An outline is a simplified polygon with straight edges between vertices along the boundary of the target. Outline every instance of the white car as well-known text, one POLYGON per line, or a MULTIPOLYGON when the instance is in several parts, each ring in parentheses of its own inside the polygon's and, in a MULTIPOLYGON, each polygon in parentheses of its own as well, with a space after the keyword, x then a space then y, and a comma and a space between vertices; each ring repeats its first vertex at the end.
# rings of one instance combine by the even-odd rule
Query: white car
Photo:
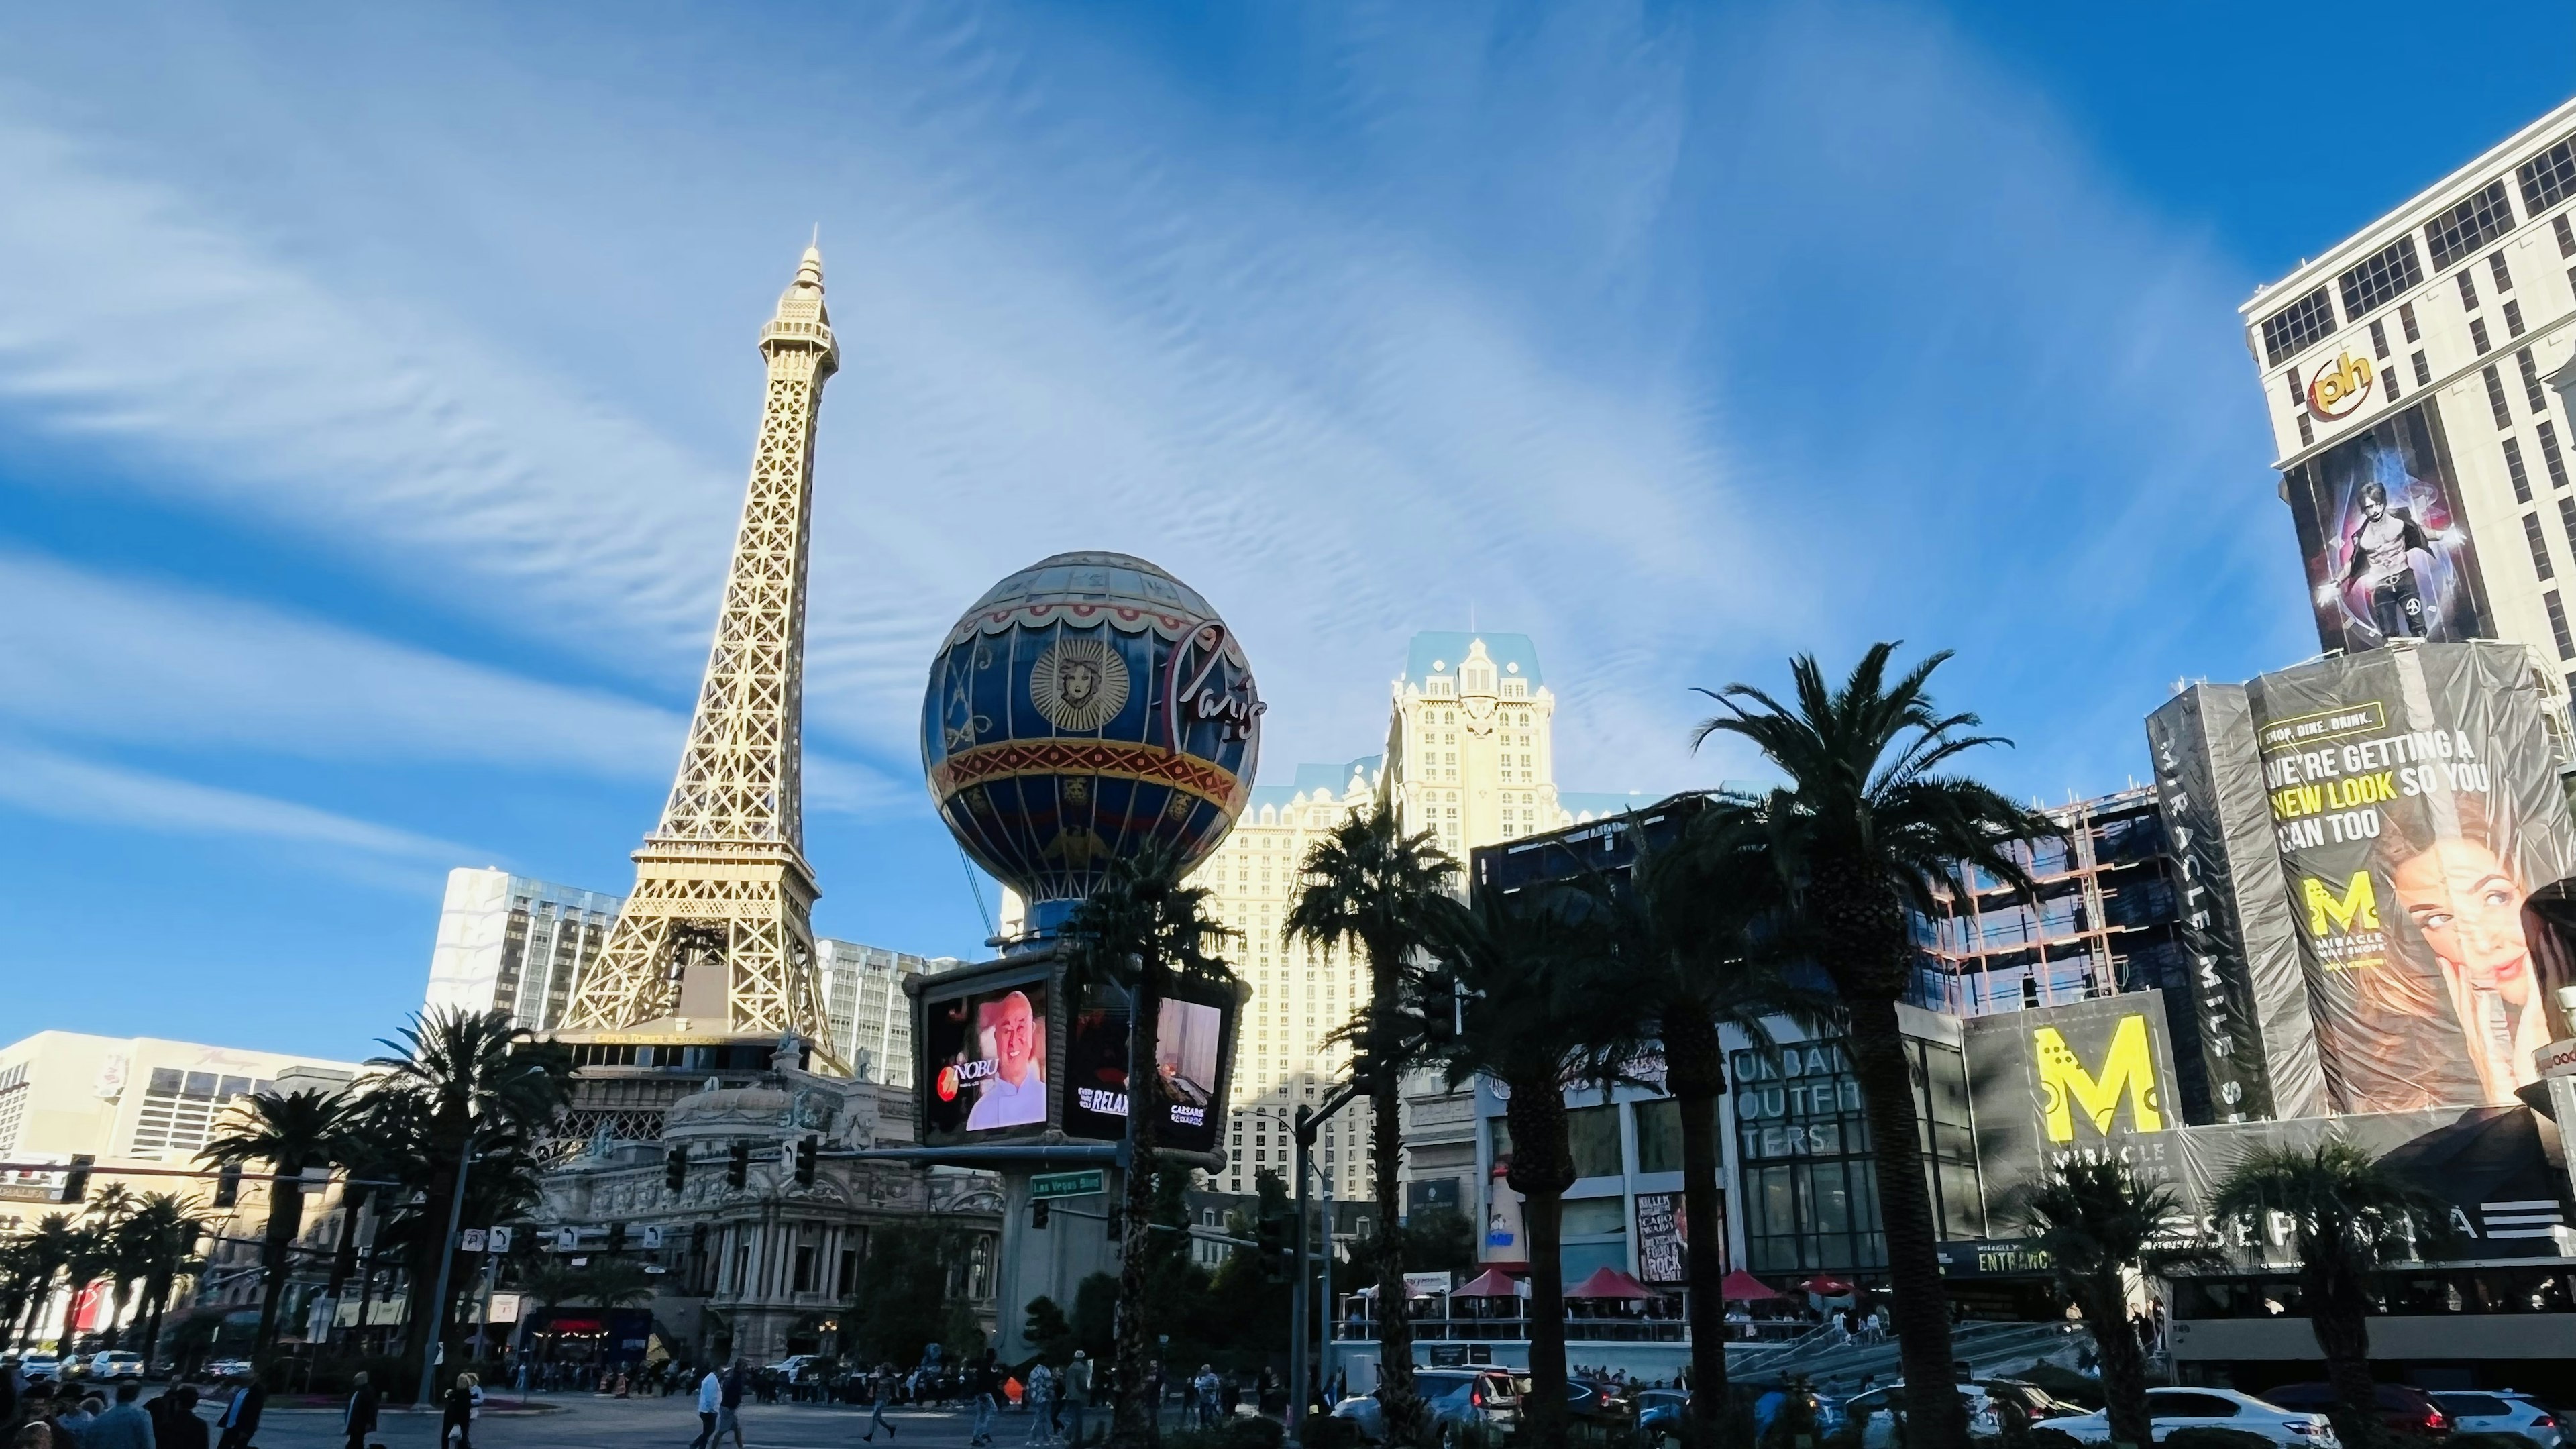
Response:
MULTIPOLYGON (((2152 1436, 2160 1440, 2175 1429, 2190 1427, 2224 1428, 2257 1434, 2276 1445, 2305 1449, 2340 1449, 2333 1430, 2325 1415, 2291 1411, 2237 1391, 2213 1388, 2151 1388, 2147 1394, 2152 1436)), ((2097 1412, 2047 1421, 2046 1427, 2066 1433, 2083 1444, 2108 1443, 2112 1437, 2106 1413, 2097 1412)))
POLYGON ((142 1359, 138 1354, 121 1351, 103 1351, 95 1354, 89 1361, 85 1371, 85 1377, 97 1380, 141 1379, 143 1371, 142 1359))
POLYGON ((46 1354, 30 1354, 21 1359, 20 1368, 22 1376, 29 1383, 55 1381, 60 1375, 60 1362, 57 1356, 46 1354))
POLYGON ((2456 1432, 2502 1433, 2520 1435, 2544 1449, 2560 1449, 2563 1436, 2552 1411, 2529 1397, 2511 1390, 2494 1392, 2444 1391, 2429 1395, 2452 1420, 2456 1432))
MULTIPOLYGON (((1845 1400, 1836 1423, 1837 1429, 1865 1412, 1869 1417, 1862 1436, 1862 1449, 1891 1449, 1895 1442, 1895 1411, 1903 1410, 1906 1400, 1905 1386, 1898 1382, 1845 1400)), ((1993 1400, 1983 1388, 1967 1383, 1956 1387, 1968 1414, 1969 1429, 1973 1436, 1995 1436, 2001 1431, 1993 1400)), ((2050 1428, 2066 1421, 2049 1420, 2050 1428)))

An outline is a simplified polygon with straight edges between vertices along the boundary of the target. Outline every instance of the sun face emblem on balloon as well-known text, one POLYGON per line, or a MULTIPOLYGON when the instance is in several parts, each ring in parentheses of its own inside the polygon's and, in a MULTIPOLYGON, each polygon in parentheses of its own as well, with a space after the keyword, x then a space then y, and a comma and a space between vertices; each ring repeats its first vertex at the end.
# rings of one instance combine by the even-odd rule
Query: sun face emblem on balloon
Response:
POLYGON ((1101 638, 1063 637, 1049 647, 1031 668, 1028 685, 1033 705, 1058 730, 1093 732, 1118 713, 1127 700, 1130 686, 1127 663, 1109 642, 1101 638))

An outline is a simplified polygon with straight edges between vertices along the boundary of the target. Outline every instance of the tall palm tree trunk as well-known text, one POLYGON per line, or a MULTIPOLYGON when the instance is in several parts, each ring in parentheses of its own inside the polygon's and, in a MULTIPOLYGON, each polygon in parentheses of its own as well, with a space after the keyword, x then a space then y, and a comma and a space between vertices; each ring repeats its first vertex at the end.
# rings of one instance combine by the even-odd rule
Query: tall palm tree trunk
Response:
POLYGON ((1383 1402, 1388 1430, 1396 1442, 1412 1443, 1420 1439, 1420 1403, 1415 1393, 1409 1300, 1404 1278, 1405 1264, 1400 1226, 1400 1081, 1389 1071, 1372 1088, 1372 1160, 1377 1252, 1377 1322, 1383 1402))
POLYGON ((1951 1327, 1937 1257, 1938 1238, 1921 1156, 1911 1070, 1893 997, 1871 995, 1848 998, 1849 1051, 1869 1121, 1897 1335, 1907 1395, 1908 1449, 1965 1449, 1967 1430, 1964 1408, 1954 1386, 1951 1327))
POLYGON ((1727 1089, 1723 1045, 1714 1026, 1687 1009, 1662 1015, 1668 1086, 1675 1096, 1681 1127, 1685 1231, 1698 1237, 1687 1253, 1691 1388, 1686 1437, 1694 1449, 1716 1445, 1730 1397, 1725 1345, 1723 1237, 1717 1232, 1724 1216, 1718 1181, 1718 1100, 1727 1089))
POLYGON ((2339 1440, 2349 1449, 2373 1449, 2389 1439, 2376 1411, 2376 1391, 2369 1360, 2368 1302, 2360 1274, 2350 1269, 2333 1250, 2322 1247, 2303 1253, 2302 1292, 2337 1401, 2329 1416, 2339 1440))
POLYGON ((1513 1082, 1508 1114, 1513 1153, 1506 1181, 1522 1195, 1530 1262, 1529 1341, 1530 1390, 1522 1399, 1532 1441, 1544 1445, 1562 1441, 1567 1411, 1567 1332, 1562 1259, 1562 1194, 1574 1181, 1563 1099, 1555 1082, 1513 1082))
POLYGON ((175 1275, 156 1267, 146 1280, 143 1291, 145 1298, 142 1329, 143 1341, 140 1350, 143 1360, 143 1370, 148 1375, 157 1364, 157 1355, 167 1304, 175 1286, 175 1275))
POLYGON ((2152 1444, 2151 1419, 2147 1409, 2144 1352, 2127 1318, 2125 1281, 2117 1270, 2089 1275, 2079 1296, 2078 1305, 2087 1320, 2095 1341, 2112 1443, 2145 1449, 2152 1444))
POLYGON ((1160 964, 1150 960, 1144 963, 1131 996, 1130 1046, 1127 1075, 1127 1103, 1133 1149, 1126 1176, 1116 1341, 1117 1389, 1110 1442, 1125 1449, 1146 1449, 1159 1443, 1159 1404, 1147 1385, 1151 1338, 1145 1310, 1161 1107, 1157 1046, 1162 988, 1160 964))
POLYGON ((288 1178, 271 1183, 271 1199, 263 1241, 264 1279, 261 1312, 253 1354, 254 1361, 263 1366, 272 1358, 284 1293, 291 1270, 290 1248, 301 1218, 302 1195, 288 1178))

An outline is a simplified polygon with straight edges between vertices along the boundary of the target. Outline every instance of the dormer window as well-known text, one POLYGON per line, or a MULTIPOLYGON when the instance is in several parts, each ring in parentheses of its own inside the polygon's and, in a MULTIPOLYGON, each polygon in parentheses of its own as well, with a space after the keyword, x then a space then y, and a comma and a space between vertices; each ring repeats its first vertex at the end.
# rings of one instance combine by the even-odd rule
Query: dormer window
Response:
POLYGON ((1527 681, 1519 679, 1507 679, 1502 682, 1501 696, 1506 699, 1527 699, 1527 681))

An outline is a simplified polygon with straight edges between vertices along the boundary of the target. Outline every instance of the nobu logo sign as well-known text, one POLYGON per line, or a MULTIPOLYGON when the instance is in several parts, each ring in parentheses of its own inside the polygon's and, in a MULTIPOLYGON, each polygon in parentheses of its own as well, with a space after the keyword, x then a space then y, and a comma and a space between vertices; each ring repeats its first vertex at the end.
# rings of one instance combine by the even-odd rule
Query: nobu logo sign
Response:
POLYGON ((2090 1071, 2056 1026, 2036 1028, 2032 1039, 2048 1140, 2065 1144, 2075 1140, 2076 1109, 2080 1107, 2097 1135, 2110 1137, 2123 1096, 2127 1097, 2134 1132, 2156 1132, 2164 1129, 2156 1069, 2146 1020, 2141 1014, 2121 1017, 2098 1069, 2090 1071))

